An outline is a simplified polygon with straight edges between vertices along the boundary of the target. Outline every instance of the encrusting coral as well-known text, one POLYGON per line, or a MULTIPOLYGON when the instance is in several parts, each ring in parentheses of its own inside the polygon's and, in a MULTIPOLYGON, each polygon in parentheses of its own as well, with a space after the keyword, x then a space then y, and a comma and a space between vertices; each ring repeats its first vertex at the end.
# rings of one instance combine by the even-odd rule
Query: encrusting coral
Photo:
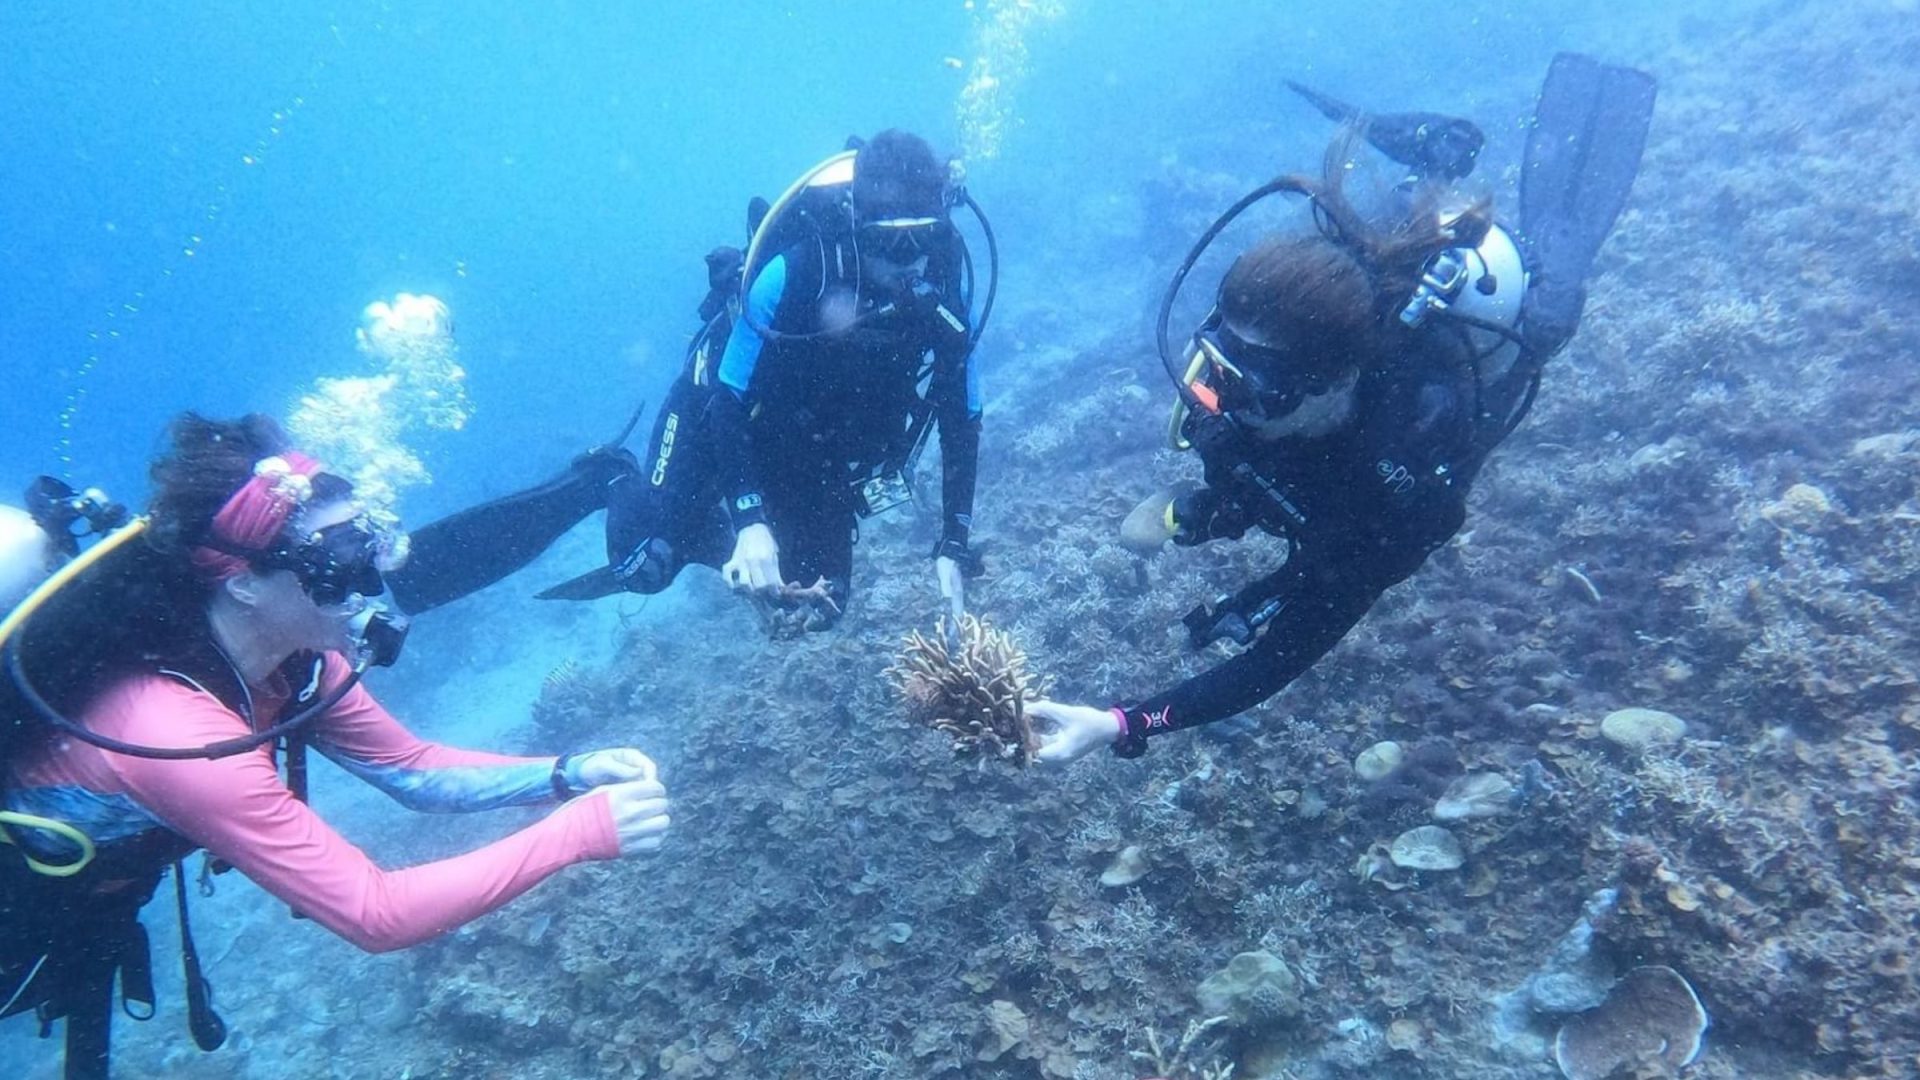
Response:
POLYGON ((993 758, 1009 759, 1022 768, 1031 762, 1039 743, 1024 708, 1038 686, 1028 667, 1027 657, 1006 632, 993 629, 971 615, 961 615, 956 632, 949 632, 949 623, 943 617, 932 639, 916 631, 910 632, 893 667, 887 670, 913 718, 951 736, 957 752, 979 752, 993 758))
POLYGON ((1710 1020, 1687 980, 1669 967, 1655 965, 1636 968, 1626 975, 1598 1008, 1576 1015, 1563 1026, 1555 1042, 1555 1061, 1569 1080, 1600 1080, 1619 1075, 1671 1076, 1694 1061, 1702 1049, 1702 1039, 1710 1020))

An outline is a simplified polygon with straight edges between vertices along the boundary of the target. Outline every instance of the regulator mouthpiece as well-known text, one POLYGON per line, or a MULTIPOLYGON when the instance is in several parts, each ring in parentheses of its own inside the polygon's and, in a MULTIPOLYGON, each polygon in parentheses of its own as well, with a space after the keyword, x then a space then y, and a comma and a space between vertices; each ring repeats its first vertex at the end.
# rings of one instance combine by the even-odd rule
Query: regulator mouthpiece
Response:
POLYGON ((353 640, 355 667, 359 669, 392 666, 400 656, 411 622, 406 616, 390 610, 384 604, 369 601, 349 623, 353 640))

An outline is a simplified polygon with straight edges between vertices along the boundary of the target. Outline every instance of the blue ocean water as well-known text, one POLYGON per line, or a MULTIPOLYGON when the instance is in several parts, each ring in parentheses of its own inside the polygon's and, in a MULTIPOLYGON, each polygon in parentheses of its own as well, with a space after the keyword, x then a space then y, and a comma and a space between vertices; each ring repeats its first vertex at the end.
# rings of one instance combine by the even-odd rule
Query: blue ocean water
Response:
MULTIPOLYGON (((617 430, 641 399, 658 400, 679 369, 711 246, 742 242, 747 198, 772 195, 851 136, 901 126, 966 159, 969 186, 992 216, 1006 259, 1001 302, 1014 316, 980 346, 988 397, 1073 383, 1028 369, 1050 327, 1078 349, 1113 334, 1143 343, 1166 254, 1146 187, 1167 173, 1216 178, 1227 202, 1250 181, 1316 164, 1328 130, 1283 87, 1290 77, 1366 103, 1474 115, 1492 132, 1491 168, 1512 166, 1525 104, 1555 52, 1571 48, 1640 64, 1761 29, 1789 5, 1628 0, 1485 4, 1094 0, 795 3, 166 3, 83 6, 14 0, 0 14, 0 501, 43 471, 138 503, 163 424, 178 411, 290 413, 320 380, 368 373, 354 337, 368 303, 431 293, 451 309, 470 417, 457 431, 416 424, 401 437, 433 477, 401 493, 400 515, 421 521, 534 481, 617 430)), ((684 597, 558 613, 524 597, 599 554, 598 526, 588 525, 528 584, 422 632, 392 694, 438 739, 489 743, 522 726, 543 674, 568 660, 607 658, 629 620, 680 610, 684 597)), ((276 1075, 242 1049, 199 1060, 154 1048, 186 1042, 174 1013, 164 1013, 135 1051, 190 1076, 276 1075)), ((296 955, 344 969, 376 994, 413 975, 398 961, 367 962, 300 923, 296 955)), ((275 948, 281 911, 254 893, 213 908, 247 928, 244 948, 275 948)), ((56 1043, 31 1044, 24 1019, 0 1030, 0 1061, 49 1076, 56 1043)), ((333 793, 341 817, 383 831, 406 819, 333 793)), ((269 955, 223 976, 236 1000, 279 966, 269 955)), ((334 1075, 403 1076, 404 1061, 334 1061, 334 1075)), ((320 1035, 326 1016, 279 1018, 320 1035)), ((277 1075, 325 1075, 298 1064, 277 1075)))
MULTIPOLYGON (((1533 82, 1556 47, 1631 41, 1635 25, 1662 25, 1657 3, 1481 7, 1466 15, 1423 4, 1383 5, 1364 18, 1313 4, 989 3, 963 4, 552 5, 326 4, 156 4, 77 11, 60 4, 9 4, 0 172, 11 208, 0 225, 0 354, 11 384, 0 409, 0 476, 52 470, 133 494, 159 425, 178 409, 283 411, 316 377, 356 373, 351 334, 363 305, 404 290, 441 296, 455 312, 476 412, 467 432, 426 446, 439 482, 407 506, 414 517, 461 504, 515 475, 504 463, 556 459, 619 428, 628 400, 665 385, 690 326, 705 250, 740 237, 747 196, 772 193, 853 134, 901 125, 956 153, 964 140, 959 97, 971 74, 946 62, 1002 51, 1006 130, 996 158, 971 163, 975 189, 994 206, 1013 267, 1048 248, 1048 223, 1093 212, 1084 196, 1141 172, 1196 135, 1217 139, 1235 157, 1221 166, 1278 160, 1278 149, 1234 134, 1292 108, 1278 80, 1300 75, 1392 100, 1454 105, 1533 82), (982 30, 997 18, 1017 27, 1017 51, 982 30)), ((1009 298, 1047 284, 1010 272, 1009 298)))

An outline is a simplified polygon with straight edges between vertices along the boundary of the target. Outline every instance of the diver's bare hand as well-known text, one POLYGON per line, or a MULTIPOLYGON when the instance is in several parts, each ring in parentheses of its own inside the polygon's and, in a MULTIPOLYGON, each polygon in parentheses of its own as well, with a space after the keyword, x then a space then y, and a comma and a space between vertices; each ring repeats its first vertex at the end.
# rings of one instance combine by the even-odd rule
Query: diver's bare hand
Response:
POLYGON ((950 611, 957 615, 965 611, 966 590, 964 569, 957 560, 949 556, 941 555, 934 560, 937 587, 941 596, 947 603, 950 611))
POLYGON ((656 780, 640 780, 601 787, 588 797, 603 796, 608 800, 621 857, 655 851, 660 847, 671 824, 665 788, 656 780))
POLYGON ((1032 720, 1041 743, 1034 757, 1044 765, 1066 765, 1102 747, 1115 744, 1125 732, 1124 724, 1112 710, 1062 703, 1042 699, 1028 703, 1025 708, 1026 715, 1032 720))
POLYGON ((722 568, 723 579, 735 590, 762 596, 776 596, 786 587, 779 568, 779 548, 769 527, 763 524, 751 524, 739 531, 732 555, 722 568))
POLYGON ((657 765, 645 754, 635 748, 614 748, 593 751, 570 759, 567 768, 569 785, 578 790, 641 780, 655 781, 659 778, 657 765))

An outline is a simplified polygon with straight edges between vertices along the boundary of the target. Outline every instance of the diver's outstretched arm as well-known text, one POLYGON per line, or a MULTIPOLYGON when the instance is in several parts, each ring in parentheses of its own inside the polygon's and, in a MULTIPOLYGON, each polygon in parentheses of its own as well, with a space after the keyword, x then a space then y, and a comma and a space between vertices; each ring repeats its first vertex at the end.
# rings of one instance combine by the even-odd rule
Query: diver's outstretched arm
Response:
POLYGON ((1300 597, 1288 605, 1283 620, 1246 651, 1213 668, 1137 703, 1101 710, 1047 701, 1032 702, 1027 710, 1045 726, 1036 758, 1044 763, 1063 765, 1107 744, 1121 757, 1134 757, 1144 752, 1148 738, 1234 716, 1278 693, 1339 642, 1384 590, 1356 589, 1329 596, 1300 597))

